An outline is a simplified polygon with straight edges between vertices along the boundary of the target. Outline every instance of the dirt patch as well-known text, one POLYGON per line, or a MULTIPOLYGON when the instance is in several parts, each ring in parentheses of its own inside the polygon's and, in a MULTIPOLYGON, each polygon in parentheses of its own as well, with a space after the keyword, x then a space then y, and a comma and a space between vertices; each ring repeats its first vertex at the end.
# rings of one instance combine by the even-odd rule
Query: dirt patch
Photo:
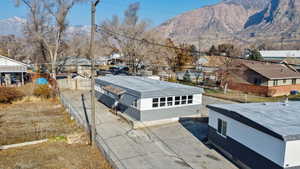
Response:
POLYGON ((29 98, 9 105, 0 105, 0 145, 5 145, 50 138, 48 142, 41 144, 9 149, 0 151, 0 169, 54 169, 111 169, 111 167, 98 150, 98 149, 87 144, 89 140, 83 138, 88 138, 85 134, 83 129, 78 126, 75 122, 71 120, 69 115, 57 100, 46 100, 29 98), (67 143, 70 135, 73 136, 73 142, 68 144, 67 143))
POLYGON ((0 109, 0 145, 12 144, 29 141, 37 140, 51 137, 55 136, 59 136, 73 133, 82 130, 78 127, 74 121, 71 121, 69 115, 61 105, 57 101, 45 100, 35 100, 37 101, 22 102, 18 102, 14 104, 8 105, 0 109))
POLYGON ((51 142, 32 146, 21 147, 23 148, 12 149, 0 151, 0 168, 11 169, 41 169, 39 168, 48 169, 60 169, 64 168, 69 169, 111 169, 110 165, 106 161, 101 155, 97 149, 92 147, 88 145, 79 145, 77 144, 73 145, 69 145, 63 142, 51 142))

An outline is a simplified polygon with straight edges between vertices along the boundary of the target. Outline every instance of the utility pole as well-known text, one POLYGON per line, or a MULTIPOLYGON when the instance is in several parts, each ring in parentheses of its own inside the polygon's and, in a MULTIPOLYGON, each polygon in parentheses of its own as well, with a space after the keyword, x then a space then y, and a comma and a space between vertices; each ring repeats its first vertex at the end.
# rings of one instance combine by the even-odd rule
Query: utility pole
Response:
POLYGON ((91 114, 92 124, 90 134, 90 140, 92 145, 95 145, 96 137, 96 124, 95 101, 95 63, 94 48, 94 44, 96 28, 95 20, 96 8, 97 5, 100 1, 101 0, 91 1, 91 31, 90 50, 91 68, 91 114))

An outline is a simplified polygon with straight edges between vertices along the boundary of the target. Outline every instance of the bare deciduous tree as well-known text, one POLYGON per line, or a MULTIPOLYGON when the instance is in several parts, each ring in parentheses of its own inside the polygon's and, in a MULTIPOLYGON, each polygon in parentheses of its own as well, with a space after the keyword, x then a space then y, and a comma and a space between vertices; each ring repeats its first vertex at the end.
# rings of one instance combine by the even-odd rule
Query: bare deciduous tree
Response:
POLYGON ((80 2, 84 2, 86 0, 17 0, 16 2, 18 6, 22 1, 26 5, 29 10, 29 17, 27 25, 27 28, 30 33, 30 37, 33 38, 33 41, 38 42, 42 47, 46 48, 47 54, 51 63, 52 78, 56 78, 56 65, 58 57, 60 54, 60 48, 62 47, 64 38, 64 34, 68 26, 67 21, 67 16, 72 8, 75 4, 80 2))
POLYGON ((130 5, 124 13, 124 20, 120 21, 119 17, 115 16, 110 20, 104 21, 101 25, 101 32, 103 40, 106 42, 107 46, 112 46, 110 47, 119 49, 127 62, 130 66, 132 72, 136 73, 139 65, 144 61, 145 56, 143 50, 147 44, 134 39, 147 39, 147 28, 149 27, 149 23, 147 21, 143 20, 140 21, 137 14, 139 9, 139 3, 135 3, 130 5))

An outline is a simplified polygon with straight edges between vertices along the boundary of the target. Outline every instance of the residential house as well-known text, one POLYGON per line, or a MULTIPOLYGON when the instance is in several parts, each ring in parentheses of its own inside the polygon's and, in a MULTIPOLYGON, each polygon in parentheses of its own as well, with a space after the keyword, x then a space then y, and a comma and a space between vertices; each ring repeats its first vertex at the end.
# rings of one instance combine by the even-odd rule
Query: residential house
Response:
POLYGON ((208 105, 209 111, 209 131, 208 138, 210 143, 227 157, 231 159, 242 168, 249 169, 296 169, 300 168, 300 114, 300 106, 299 102, 290 102, 288 103, 262 103, 240 104, 208 105))
POLYGON ((153 121, 169 119, 175 119, 177 120, 181 117, 196 115, 200 113, 203 89, 179 84, 156 80, 144 77, 132 76, 104 76, 96 79, 96 95, 98 99, 107 106, 118 110, 136 121, 153 121))
POLYGON ((28 65, 25 64, 7 57, 3 56, 0 55, 0 86, 3 85, 4 85, 8 86, 12 84, 19 85, 24 85, 25 81, 26 79, 27 81, 27 75, 26 77, 27 69, 28 65))
POLYGON ((219 71, 220 68, 230 60, 230 58, 222 56, 202 56, 202 57, 198 59, 197 63, 196 70, 201 72, 203 73, 202 78, 206 81, 216 81, 216 72, 219 71))
MULTIPOLYGON (((91 60, 87 58, 78 56, 79 57, 73 56, 69 56, 71 57, 66 57, 58 62, 59 73, 60 72, 76 72, 81 75, 84 76, 90 76, 91 68, 91 60)), ((107 62, 108 61, 104 58, 100 57, 95 59, 95 66, 97 67, 103 65, 105 65, 107 62)))
POLYGON ((199 71, 193 70, 185 70, 187 71, 180 72, 176 72, 176 74, 177 80, 182 81, 192 82, 196 83, 202 81, 203 77, 203 73, 199 71))
POLYGON ((223 79, 222 85, 228 82, 228 88, 234 90, 239 90, 245 92, 257 94, 267 96, 279 96, 288 95, 295 90, 300 91, 300 73, 290 65, 283 64, 267 63, 269 62, 252 61, 240 59, 234 59, 228 68, 223 67, 221 71, 222 72, 218 79, 223 79), (228 74, 223 75, 225 71, 228 74), (228 76, 225 79, 224 76, 228 76))

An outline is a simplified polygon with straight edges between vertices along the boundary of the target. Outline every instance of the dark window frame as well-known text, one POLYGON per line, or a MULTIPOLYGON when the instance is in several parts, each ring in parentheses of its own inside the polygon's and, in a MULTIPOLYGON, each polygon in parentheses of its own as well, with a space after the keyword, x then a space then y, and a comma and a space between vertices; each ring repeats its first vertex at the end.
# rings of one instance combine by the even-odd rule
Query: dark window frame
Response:
POLYGON ((159 106, 159 98, 153 98, 152 101, 152 108, 158 108, 159 106))
POLYGON ((165 107, 166 105, 166 99, 167 98, 163 97, 159 99, 160 103, 159 101, 159 106, 161 107, 165 107))
POLYGON ((181 105, 183 105, 187 104, 187 96, 181 96, 181 105))
POLYGON ((137 108, 138 106, 138 101, 139 100, 135 99, 132 104, 132 107, 137 108))
POLYGON ((193 95, 189 95, 188 98, 187 104, 193 104, 193 95))
POLYGON ((168 107, 173 106, 173 97, 167 97, 167 105, 168 107))
POLYGON ((181 97, 179 96, 175 96, 175 97, 174 101, 175 99, 174 105, 176 106, 180 105, 181 101, 181 97))
POLYGON ((223 120, 218 118, 218 121, 217 126, 218 124, 217 129, 217 133, 222 136, 225 137, 227 137, 227 130, 228 124, 227 126, 227 121, 223 120))

